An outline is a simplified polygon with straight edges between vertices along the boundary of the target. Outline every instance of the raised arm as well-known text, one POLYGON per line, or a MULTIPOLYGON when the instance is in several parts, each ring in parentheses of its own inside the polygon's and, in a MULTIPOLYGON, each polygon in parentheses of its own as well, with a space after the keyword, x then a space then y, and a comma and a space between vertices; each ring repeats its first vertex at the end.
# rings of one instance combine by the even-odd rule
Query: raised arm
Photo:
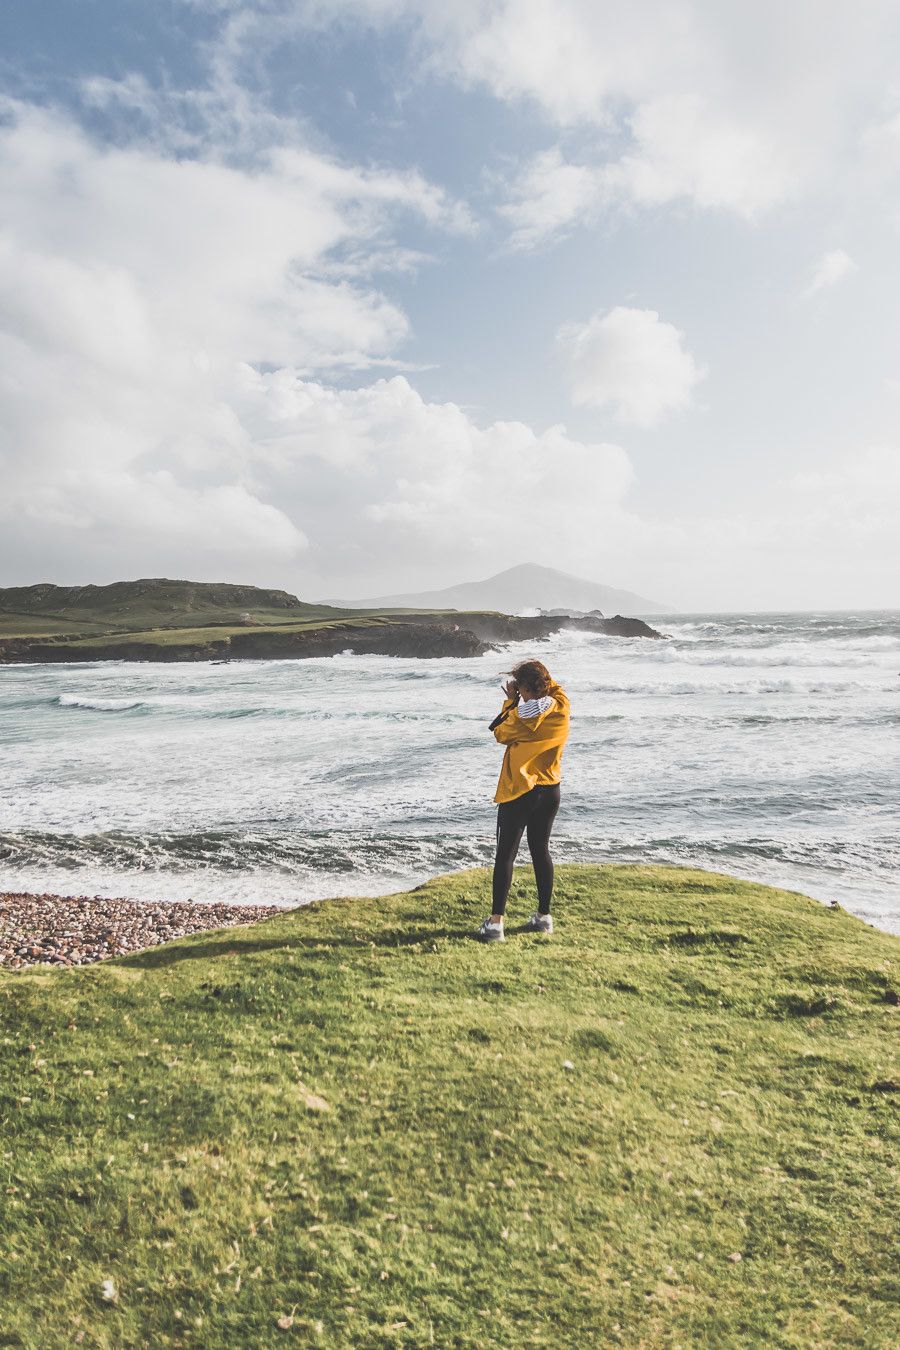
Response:
MULTIPOLYGON (((548 739, 548 730, 542 725, 556 707, 555 699, 549 697, 517 703, 512 700, 506 700, 500 715, 491 726, 496 740, 501 744, 532 743, 539 743, 548 739)), ((554 742, 551 735, 550 743, 554 742)))

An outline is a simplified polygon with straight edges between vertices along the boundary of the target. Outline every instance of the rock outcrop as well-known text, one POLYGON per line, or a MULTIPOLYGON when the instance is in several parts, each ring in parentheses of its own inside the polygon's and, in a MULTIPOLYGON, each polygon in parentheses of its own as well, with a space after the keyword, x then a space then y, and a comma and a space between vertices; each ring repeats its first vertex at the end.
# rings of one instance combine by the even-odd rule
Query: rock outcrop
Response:
POLYGON ((469 631, 450 625, 400 623, 390 622, 374 625, 335 624, 300 630, 261 630, 219 635, 211 628, 207 639, 185 642, 139 641, 121 637, 88 643, 65 639, 34 641, 24 638, 0 640, 0 663, 55 663, 112 660, 163 662, 178 662, 241 659, 277 659, 328 656, 348 651, 358 654, 377 654, 425 659, 429 658, 475 656, 490 650, 490 645, 469 631))
POLYGON ((505 616, 501 614, 473 613, 435 622, 435 615, 409 616, 396 619, 332 622, 300 628, 247 627, 245 631, 226 632, 214 626, 195 631, 203 635, 179 641, 177 635, 160 631, 159 638, 113 634, 108 637, 0 638, 0 663, 64 663, 112 660, 146 662, 177 662, 243 659, 278 659, 328 656, 347 651, 357 654, 376 654, 418 659, 479 656, 497 645, 517 641, 541 641, 566 628, 617 636, 659 639, 665 637, 640 620, 617 615, 610 619, 505 616))
MULTIPOLYGON (((488 643, 543 640, 565 629, 574 629, 612 636, 638 637, 662 640, 667 637, 639 619, 616 615, 611 618, 558 616, 543 615, 520 617, 488 612, 464 612, 445 616, 448 623, 452 621, 488 643)), ((434 623, 434 616, 424 615, 419 618, 413 615, 404 615, 404 622, 434 623)))

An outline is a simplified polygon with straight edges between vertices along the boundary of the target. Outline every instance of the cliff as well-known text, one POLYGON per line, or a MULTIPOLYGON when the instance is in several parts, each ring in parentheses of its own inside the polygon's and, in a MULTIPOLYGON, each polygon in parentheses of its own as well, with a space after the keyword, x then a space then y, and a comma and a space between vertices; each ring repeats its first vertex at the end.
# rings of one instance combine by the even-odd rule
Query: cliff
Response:
POLYGON ((217 627, 161 630, 136 634, 114 633, 102 636, 0 637, 0 664, 81 662, 109 660, 174 662, 234 659, 297 659, 333 655, 349 650, 356 654, 379 654, 410 658, 468 657, 483 654, 495 645, 518 641, 540 641, 568 627, 616 636, 665 637, 641 621, 620 616, 606 620, 580 620, 511 617, 498 614, 458 615, 459 622, 435 622, 435 615, 407 616, 403 619, 353 620, 342 623, 305 624, 301 627, 252 627, 233 630, 217 627))
POLYGON ((172 662, 238 659, 276 659, 330 656, 349 650, 356 654, 377 654, 417 658, 477 656, 491 648, 471 632, 446 625, 395 623, 366 626, 347 623, 284 631, 261 629, 221 633, 214 629, 203 630, 194 637, 179 641, 180 633, 166 635, 170 641, 148 636, 96 638, 85 641, 60 639, 49 642, 18 638, 0 642, 0 663, 54 663, 110 660, 172 662))
POLYGON ((518 641, 541 641, 567 627, 615 636, 662 637, 640 619, 565 614, 518 617, 494 611, 356 612, 302 602, 289 592, 222 583, 144 579, 101 586, 66 587, 47 584, 0 589, 0 663, 23 662, 49 663, 112 660, 164 662, 325 656, 344 651, 418 658, 479 655, 496 644, 518 641))

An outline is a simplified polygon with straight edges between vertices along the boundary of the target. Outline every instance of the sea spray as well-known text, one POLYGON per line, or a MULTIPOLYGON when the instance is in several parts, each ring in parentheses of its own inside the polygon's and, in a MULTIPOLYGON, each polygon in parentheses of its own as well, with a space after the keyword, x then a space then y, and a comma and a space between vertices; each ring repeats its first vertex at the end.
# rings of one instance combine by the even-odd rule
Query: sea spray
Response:
MULTIPOLYGON (((518 644, 482 657, 425 661, 369 656, 179 666, 112 663, 0 668, 0 888, 167 898, 289 903, 336 893, 374 894, 417 883, 433 873, 489 863, 493 844, 493 793, 500 753, 485 727, 497 709, 496 673, 533 648, 518 644)), ((707 866, 836 900, 882 926, 900 928, 896 794, 900 763, 896 732, 900 709, 900 614, 686 615, 660 624, 672 637, 666 644, 570 631, 536 645, 573 700, 573 732, 564 763, 564 796, 555 836, 559 860, 667 861, 707 866)))

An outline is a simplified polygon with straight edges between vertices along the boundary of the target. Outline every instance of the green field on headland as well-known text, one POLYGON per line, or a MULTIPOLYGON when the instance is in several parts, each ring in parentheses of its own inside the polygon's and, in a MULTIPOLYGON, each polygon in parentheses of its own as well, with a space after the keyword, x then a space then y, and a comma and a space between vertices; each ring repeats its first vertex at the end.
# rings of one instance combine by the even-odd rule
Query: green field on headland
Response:
POLYGON ((0 588, 0 637, 33 634, 68 636, 156 629, 167 626, 200 627, 212 624, 238 623, 243 615, 250 615, 256 622, 275 624, 340 616, 344 612, 334 606, 304 603, 288 592, 247 586, 149 578, 97 586, 58 586, 50 584, 0 588))
MULTIPOLYGON (((412 657, 476 655, 487 647, 471 630, 462 631, 454 616, 439 613, 358 611, 302 602, 287 592, 232 585, 149 579, 101 586, 61 587, 46 585, 0 589, 0 662, 57 662, 110 660, 167 661, 326 656, 345 650, 412 657)), ((514 627, 518 621, 495 616, 471 616, 476 627, 514 627)))
POLYGON ((610 635, 658 638, 658 634, 641 620, 625 617, 568 619, 565 615, 513 617, 493 612, 402 609, 342 609, 329 605, 303 602, 289 592, 246 586, 150 578, 101 586, 63 587, 47 584, 0 589, 0 664, 23 662, 41 663, 108 660, 163 661, 297 658, 335 655, 340 651, 417 658, 480 655, 496 642, 540 640, 572 624, 610 635))
POLYGON ((558 934, 550 941, 517 928, 535 903, 529 871, 516 872, 506 944, 481 947, 468 934, 487 909, 487 873, 461 873, 388 898, 325 901, 246 929, 217 931, 75 971, 0 972, 4 1213, 0 1284, 0 1346, 324 1347, 891 1346, 898 1342, 897 1218, 898 940, 798 895, 699 871, 647 866, 558 868, 558 934))
POLYGON ((132 641, 170 646, 193 643, 203 638, 224 638, 246 633, 248 627, 256 631, 296 631, 324 628, 335 622, 372 622, 372 612, 304 602, 287 592, 244 586, 159 579, 149 579, 100 586, 66 587, 43 585, 0 589, 0 639, 61 639, 96 648, 114 637, 127 637, 132 641))

